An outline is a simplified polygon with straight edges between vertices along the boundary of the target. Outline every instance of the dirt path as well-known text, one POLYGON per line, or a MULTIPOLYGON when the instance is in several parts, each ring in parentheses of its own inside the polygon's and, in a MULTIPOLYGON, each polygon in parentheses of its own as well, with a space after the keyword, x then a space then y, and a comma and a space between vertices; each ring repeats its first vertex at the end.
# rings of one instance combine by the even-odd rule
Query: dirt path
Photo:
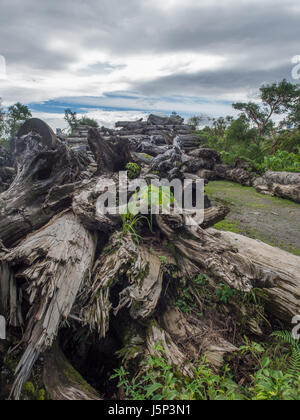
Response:
POLYGON ((209 183, 206 187, 206 193, 215 205, 222 203, 229 206, 231 211, 225 220, 217 224, 215 228, 222 230, 238 233, 257 239, 290 252, 296 255, 300 255, 300 205, 287 200, 262 195, 257 193, 254 188, 244 187, 238 184, 224 181, 217 181, 209 183))

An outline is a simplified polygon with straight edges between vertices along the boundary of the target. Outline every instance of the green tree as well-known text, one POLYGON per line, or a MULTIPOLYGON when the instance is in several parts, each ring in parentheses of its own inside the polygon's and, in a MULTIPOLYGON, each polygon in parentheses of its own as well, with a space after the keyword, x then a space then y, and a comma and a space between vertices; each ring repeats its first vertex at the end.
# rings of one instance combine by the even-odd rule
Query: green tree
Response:
POLYGON ((272 120, 273 115, 282 115, 289 112, 293 112, 299 103, 300 91, 299 86, 291 83, 284 79, 284 80, 279 83, 275 83, 271 85, 263 85, 260 89, 260 96, 261 104, 252 102, 244 103, 234 103, 233 108, 241 112, 257 127, 258 133, 257 142, 259 143, 262 137, 270 132, 274 128, 274 123, 272 120))
POLYGON ((68 123, 70 133, 73 133, 76 129, 79 124, 79 121, 77 117, 77 113, 72 111, 71 109, 66 109, 65 112, 64 120, 68 123))
POLYGON ((219 136, 220 137, 224 136, 226 129, 229 127, 233 120, 233 118, 232 116, 231 116, 224 117, 220 117, 216 119, 212 119, 212 131, 215 136, 219 136))
POLYGON ((200 115, 195 115, 189 118, 188 123, 188 124, 193 126, 197 128, 202 125, 207 124, 210 120, 210 119, 207 115, 203 114, 198 114, 200 115))
POLYGON ((8 131, 9 138, 13 138, 16 134, 19 129, 26 121, 32 117, 32 115, 29 109, 26 105, 24 105, 19 102, 16 103, 16 104, 9 107, 8 110, 6 117, 7 129, 7 133, 8 131))

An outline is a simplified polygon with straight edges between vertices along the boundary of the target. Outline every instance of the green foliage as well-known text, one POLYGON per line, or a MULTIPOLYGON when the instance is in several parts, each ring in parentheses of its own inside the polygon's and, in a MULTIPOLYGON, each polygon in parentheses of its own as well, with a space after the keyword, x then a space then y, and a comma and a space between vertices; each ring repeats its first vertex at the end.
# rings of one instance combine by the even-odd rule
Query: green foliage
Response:
POLYGON ((99 125, 97 121, 91 118, 85 116, 80 119, 79 120, 79 125, 86 126, 90 127, 99 128, 99 125))
MULTIPOLYGON (((240 394, 238 385, 232 380, 226 367, 224 376, 216 375, 208 365, 204 359, 197 363, 194 372, 194 378, 186 377, 177 371, 172 365, 167 362, 163 356, 149 356, 148 360, 142 363, 144 367, 143 373, 140 377, 131 379, 129 372, 122 367, 116 370, 111 379, 119 378, 118 387, 123 389, 127 399, 132 400, 226 400, 244 399, 243 395, 240 394)), ((162 346, 158 344, 156 347, 156 352, 164 353, 162 346)))
POLYGON ((281 370, 276 368, 277 360, 272 360, 267 354, 273 350, 266 348, 260 344, 251 341, 245 336, 245 345, 238 349, 243 360, 250 360, 253 367, 253 373, 249 378, 244 386, 240 385, 235 381, 228 364, 225 364, 221 372, 215 373, 204 358, 194 363, 193 378, 182 375, 177 368, 166 361, 164 350, 160 342, 155 347, 156 356, 149 356, 147 360, 142 363, 142 374, 135 378, 122 366, 116 370, 111 379, 118 379, 118 387, 123 389, 127 399, 132 400, 300 400, 300 387, 299 372, 296 378, 285 369, 281 370))
POLYGON ((30 400, 44 401, 46 398, 46 391, 43 389, 36 389, 33 383, 31 382, 26 382, 24 386, 23 391, 24 395, 30 400))
POLYGON ((203 318, 203 314, 199 306, 200 301, 205 298, 211 304, 211 300, 210 293, 206 287, 208 284, 208 278, 205 274, 201 273, 194 277, 189 279, 188 284, 183 284, 184 287, 178 288, 179 292, 177 298, 174 303, 182 312, 192 314, 199 318, 203 318))
POLYGON ((298 154, 290 153, 287 151, 278 151, 272 156, 265 156, 263 165, 266 170, 296 172, 300 172, 300 148, 298 154))
POLYGON ((67 123, 68 124, 70 133, 72 133, 75 131, 79 124, 79 120, 77 118, 77 113, 72 111, 71 109, 66 109, 64 119, 67 123))
POLYGON ((269 367, 271 361, 268 357, 263 360, 263 368, 254 374, 252 378, 253 378, 254 386, 249 389, 253 396, 252 400, 300 400, 300 384, 298 379, 298 384, 294 381, 292 377, 287 373, 284 374, 282 371, 275 370, 269 367))
POLYGON ((34 386, 32 382, 26 382, 24 386, 24 391, 27 395, 31 397, 35 395, 36 391, 34 386))
POLYGON ((130 162, 131 163, 127 163, 126 167, 127 173, 129 179, 135 179, 139 177, 141 170, 140 166, 138 164, 130 162))
POLYGON ((299 341, 295 340, 290 332, 286 331, 281 331, 277 332, 273 332, 272 336, 275 337, 280 344, 285 345, 287 344, 289 347, 289 352, 290 358, 288 366, 288 373, 294 378, 296 378, 300 376, 300 346, 299 341))
POLYGON ((135 192, 131 198, 128 205, 128 210, 131 214, 135 215, 139 213, 148 214, 150 211, 150 214, 155 211, 164 210, 169 210, 170 207, 175 201, 174 195, 172 193, 170 188, 162 186, 158 187, 151 184, 152 185, 142 187, 140 190, 135 192))
POLYGON ((28 107, 19 102, 9 107, 8 110, 6 117, 7 119, 7 130, 9 134, 9 138, 13 138, 16 134, 19 129, 26 121, 32 117, 32 115, 28 107))
POLYGON ((149 185, 142 188, 134 193, 124 211, 122 217, 123 225, 121 234, 126 235, 129 233, 133 234, 137 242, 139 242, 141 238, 137 231, 138 227, 145 221, 146 221, 151 232, 153 231, 152 220, 152 212, 158 208, 163 209, 168 209, 171 204, 174 203, 174 197, 169 187, 157 187, 153 185, 149 185), (142 213, 149 214, 150 212, 150 217, 143 216, 142 213))
POLYGON ((300 86, 284 81, 270 85, 265 85, 260 88, 260 103, 233 103, 233 108, 241 112, 240 116, 235 119, 230 117, 214 119, 210 125, 196 132, 206 146, 211 147, 219 152, 225 164, 233 165, 237 157, 245 160, 252 165, 252 171, 262 173, 269 169, 277 171, 287 171, 291 172, 300 171, 299 163, 300 133, 300 86), (287 117, 276 126, 272 119, 274 115, 287 117))
POLYGON ((219 300, 220 301, 225 304, 227 304, 230 298, 231 298, 235 295, 236 291, 234 289, 230 289, 227 285, 221 284, 220 283, 218 287, 216 290, 216 295, 219 300))
POLYGON ((24 105, 19 102, 14 105, 10 106, 7 111, 4 111, 1 105, 2 103, 0 97, 0 145, 8 149, 10 144, 10 140, 14 137, 19 129, 26 121, 32 117, 32 115, 28 107, 24 105))
POLYGON ((281 115, 289 111, 294 115, 295 107, 299 101, 300 91, 298 86, 288 82, 284 79, 282 82, 269 85, 263 85, 260 89, 260 96, 261 104, 252 102, 246 103, 237 103, 233 104, 234 109, 242 112, 242 115, 249 119, 257 128, 257 141, 259 142, 261 137, 267 134, 275 126, 271 118, 274 115, 281 115))
POLYGON ((139 243, 142 238, 137 232, 137 227, 141 222, 146 221, 148 224, 150 231, 152 231, 152 217, 150 220, 145 216, 139 215, 135 215, 131 213, 127 210, 127 212, 123 213, 122 218, 122 235, 125 236, 129 234, 133 234, 137 243, 139 243))

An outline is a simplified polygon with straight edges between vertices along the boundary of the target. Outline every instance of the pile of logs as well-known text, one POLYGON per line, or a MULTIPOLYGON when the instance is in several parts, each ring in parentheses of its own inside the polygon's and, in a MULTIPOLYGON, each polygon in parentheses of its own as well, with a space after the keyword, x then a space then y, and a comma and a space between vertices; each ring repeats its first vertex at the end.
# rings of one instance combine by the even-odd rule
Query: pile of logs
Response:
MULTIPOLYGON (((222 365, 224 354, 236 351, 234 330, 225 334, 212 319, 198 321, 174 306, 173 296, 176 279, 183 279, 188 286, 190 279, 202 272, 208 274, 211 285, 224 284, 243 293, 250 293, 254 288, 261 289, 270 319, 288 322, 300 311, 300 258, 247 238, 222 235, 208 229, 228 214, 228 208, 207 206, 204 222, 198 226, 191 226, 189 213, 153 216, 151 230, 146 222, 139 227, 141 233, 138 241, 136 235, 124 232, 121 216, 99 215, 96 210, 97 200, 108 191, 103 181, 108 178, 118 180, 118 170, 124 170, 127 162, 138 162, 141 166, 141 174, 147 181, 158 176, 166 176, 170 179, 187 176, 211 178, 218 169, 221 173, 221 160, 215 151, 201 147, 201 141, 190 133, 179 116, 167 117, 150 116, 147 122, 117 123, 120 130, 88 129, 87 146, 93 156, 95 168, 91 166, 86 154, 56 137, 43 121, 29 121, 15 140, 14 162, 17 172, 9 188, 0 194, 0 313, 6 316, 8 324, 23 330, 21 345, 24 351, 15 372, 15 381, 11 390, 11 398, 20 399, 22 389, 39 357, 45 357, 44 382, 47 390, 53 399, 100 399, 98 393, 84 382, 79 374, 67 375, 73 368, 63 355, 57 338, 66 320, 75 320, 78 330, 83 329, 96 339, 100 348, 104 339, 114 331, 122 345, 126 361, 138 359, 140 363, 133 363, 136 375, 149 354, 160 354, 153 344, 160 342, 164 349, 164 356, 186 376, 193 375, 192 362, 204 354, 216 369, 222 365), (208 331, 214 331, 213 338, 208 331)), ((246 324, 253 330, 252 314, 242 313, 246 324)), ((195 294, 195 301, 201 306, 199 299, 195 294)))

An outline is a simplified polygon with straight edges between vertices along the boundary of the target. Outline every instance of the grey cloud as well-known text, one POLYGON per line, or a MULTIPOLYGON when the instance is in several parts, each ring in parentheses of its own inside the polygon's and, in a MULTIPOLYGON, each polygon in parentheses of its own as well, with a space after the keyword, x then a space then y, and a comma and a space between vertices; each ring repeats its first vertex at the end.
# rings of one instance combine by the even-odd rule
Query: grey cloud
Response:
POLYGON ((269 70, 249 70, 246 68, 242 68, 220 69, 216 71, 204 71, 193 74, 180 74, 162 77, 155 80, 134 85, 133 88, 145 95, 162 95, 173 94, 182 95, 217 96, 229 92, 233 94, 242 91, 248 91, 249 93, 263 84, 272 83, 276 81, 280 81, 285 78, 291 81, 291 65, 285 65, 283 66, 269 70))
MULTIPOLYGON (((299 20, 300 12, 294 9, 299 4, 298 0, 266 0, 258 1, 250 0, 241 2, 225 0, 219 3, 203 1, 187 2, 183 8, 176 5, 167 10, 154 7, 150 0, 56 0, 46 1, 26 0, 1 0, 0 11, 0 53, 6 57, 8 66, 18 67, 29 74, 31 70, 46 72, 66 70, 70 64, 76 62, 79 53, 98 50, 105 51, 125 60, 127 55, 148 53, 191 52, 223 55, 228 61, 225 68, 214 72, 202 72, 195 74, 177 74, 149 82, 141 83, 131 86, 135 90, 149 95, 156 94, 195 94, 200 95, 229 92, 248 86, 252 88, 256 87, 263 81, 271 82, 283 77, 289 77, 290 72, 289 63, 292 56, 300 54, 299 39, 300 31, 299 20), (66 47, 55 49, 50 43, 56 40, 66 41, 66 47)), ((90 75, 113 70, 109 63, 99 63, 87 69, 85 74, 90 75)))

